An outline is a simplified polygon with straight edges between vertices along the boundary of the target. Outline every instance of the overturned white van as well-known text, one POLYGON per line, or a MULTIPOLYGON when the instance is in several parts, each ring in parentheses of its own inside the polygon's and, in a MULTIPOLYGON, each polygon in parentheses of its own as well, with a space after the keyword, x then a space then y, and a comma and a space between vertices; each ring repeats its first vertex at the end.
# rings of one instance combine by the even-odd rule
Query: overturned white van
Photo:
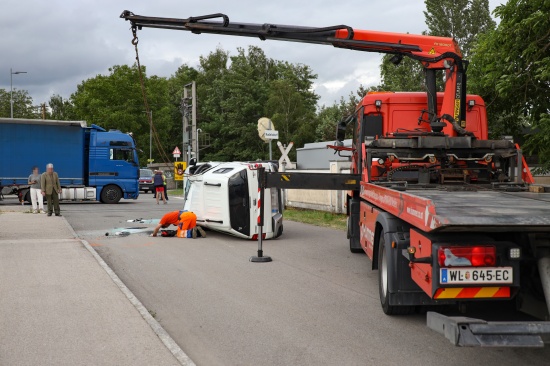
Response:
MULTIPOLYGON (((254 163, 232 162, 230 163, 204 163, 196 170, 195 174, 187 176, 185 193, 184 210, 193 211, 197 216, 197 224, 207 228, 239 237, 254 240, 258 240, 258 229, 257 225, 259 213, 259 197, 257 169, 263 167, 269 171, 277 171, 273 163, 254 163)), ((283 231, 282 199, 280 189, 265 189, 263 239, 279 238, 283 231)))

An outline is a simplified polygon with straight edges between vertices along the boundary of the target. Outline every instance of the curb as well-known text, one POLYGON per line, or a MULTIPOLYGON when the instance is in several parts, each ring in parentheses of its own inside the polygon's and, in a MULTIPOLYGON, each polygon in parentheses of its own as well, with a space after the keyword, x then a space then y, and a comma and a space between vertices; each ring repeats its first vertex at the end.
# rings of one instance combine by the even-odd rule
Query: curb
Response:
POLYGON ((85 240, 80 239, 78 235, 64 217, 61 217, 75 238, 79 239, 84 246, 92 255, 109 276, 111 279, 128 299, 162 342, 178 361, 183 366, 197 366, 191 359, 177 344, 173 339, 160 324, 159 322, 155 320, 139 300, 100 256, 94 248, 85 240))

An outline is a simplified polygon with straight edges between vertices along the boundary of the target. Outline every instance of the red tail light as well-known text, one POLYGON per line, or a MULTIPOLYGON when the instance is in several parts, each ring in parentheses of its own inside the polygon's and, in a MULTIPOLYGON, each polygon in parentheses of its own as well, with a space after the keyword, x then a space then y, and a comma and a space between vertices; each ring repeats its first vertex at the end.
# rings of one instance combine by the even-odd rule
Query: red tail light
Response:
POLYGON ((494 266, 496 263, 496 250, 495 246, 471 246, 461 247, 448 246, 438 248, 438 260, 440 267, 456 267, 471 266, 475 267, 486 266, 494 266))
MULTIPOLYGON (((252 238, 250 239, 253 240, 258 240, 258 234, 253 234, 252 238)), ((262 239, 265 239, 266 237, 266 233, 263 233, 262 235, 262 239)))

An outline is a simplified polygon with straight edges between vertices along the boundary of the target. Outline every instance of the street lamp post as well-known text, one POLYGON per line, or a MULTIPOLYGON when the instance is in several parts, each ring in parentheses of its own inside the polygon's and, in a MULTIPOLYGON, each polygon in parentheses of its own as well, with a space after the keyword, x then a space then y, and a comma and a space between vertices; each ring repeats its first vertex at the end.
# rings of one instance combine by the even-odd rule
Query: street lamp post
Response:
POLYGON ((24 71, 19 71, 13 72, 11 68, 10 69, 10 118, 14 119, 13 118, 13 103, 14 105, 13 97, 13 75, 21 74, 25 74, 28 72, 24 71))

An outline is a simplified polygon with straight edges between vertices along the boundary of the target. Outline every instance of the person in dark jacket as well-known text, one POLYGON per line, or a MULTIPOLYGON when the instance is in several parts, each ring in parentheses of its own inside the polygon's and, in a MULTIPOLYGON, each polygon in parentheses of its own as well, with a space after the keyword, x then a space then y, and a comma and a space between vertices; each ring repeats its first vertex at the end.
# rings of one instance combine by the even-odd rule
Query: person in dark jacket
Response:
POLYGON ((161 196, 164 203, 165 205, 167 202, 164 193, 164 181, 162 173, 160 170, 157 170, 153 178, 153 181, 156 194, 156 200, 158 205, 159 203, 159 195, 161 196))

